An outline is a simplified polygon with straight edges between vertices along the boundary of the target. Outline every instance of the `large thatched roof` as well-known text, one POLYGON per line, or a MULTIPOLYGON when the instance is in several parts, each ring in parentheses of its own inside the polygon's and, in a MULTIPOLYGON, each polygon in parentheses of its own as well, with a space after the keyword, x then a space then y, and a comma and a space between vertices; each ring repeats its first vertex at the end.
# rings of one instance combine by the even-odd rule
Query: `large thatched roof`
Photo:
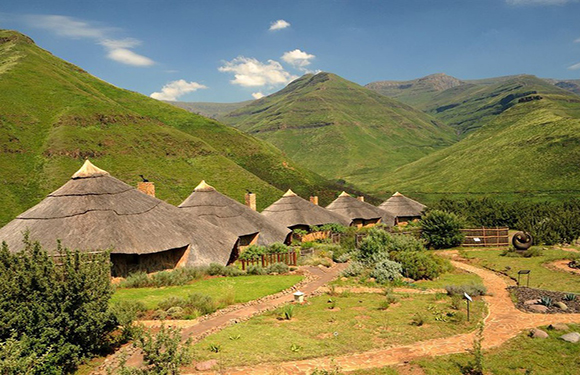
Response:
POLYGON ((398 192, 396 193, 380 205, 378 207, 382 209, 395 217, 420 217, 425 209, 426 206, 405 196, 398 192))
POLYGON ((289 229, 267 218, 261 214, 231 198, 220 193, 213 187, 202 181, 194 190, 192 193, 179 207, 185 211, 197 217, 203 218, 211 223, 224 228, 240 237, 257 233, 259 232, 258 244, 263 245, 269 245, 276 242, 284 242, 290 233, 289 229))
POLYGON ((62 241, 63 246, 73 249, 88 250, 97 250, 112 249, 112 254, 149 254, 191 245, 188 264, 206 264, 210 262, 226 263, 237 240, 236 236, 201 219, 190 216, 178 208, 156 198, 145 194, 113 177, 107 172, 95 167, 87 160, 81 169, 65 184, 42 201, 0 229, 0 241, 6 241, 12 251, 20 250, 23 246, 22 241, 24 232, 29 231, 31 240, 39 241, 48 251, 55 250, 58 240, 62 241))
MULTIPOLYGON (((336 199, 326 207, 329 210, 348 218, 351 222, 358 219, 367 220, 376 220, 388 216, 388 213, 372 205, 351 196, 347 192, 342 192, 337 199, 336 199)), ((392 220, 387 218, 385 224, 392 225, 392 220)))
POLYGON ((297 225, 316 226, 332 223, 336 223, 344 225, 349 225, 350 221, 345 217, 314 204, 298 196, 289 189, 282 197, 267 208, 261 214, 287 227, 292 227, 297 225))

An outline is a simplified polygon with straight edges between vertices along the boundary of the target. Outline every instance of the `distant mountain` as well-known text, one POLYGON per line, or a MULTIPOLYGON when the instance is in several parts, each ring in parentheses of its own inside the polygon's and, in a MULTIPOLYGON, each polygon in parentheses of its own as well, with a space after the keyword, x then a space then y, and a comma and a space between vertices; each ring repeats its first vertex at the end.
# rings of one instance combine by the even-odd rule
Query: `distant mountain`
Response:
POLYGON ((86 158, 90 158, 95 164, 128 183, 136 184, 140 173, 155 182, 158 196, 174 204, 179 203, 188 196, 200 180, 204 179, 229 196, 242 200, 246 189, 258 193, 258 206, 264 208, 279 198, 283 190, 291 188, 303 195, 318 193, 324 202, 330 202, 335 196, 337 187, 318 175, 295 164, 273 146, 230 127, 136 93, 115 87, 40 48, 27 36, 14 31, 0 30, 0 208, 0 226, 39 201, 70 178, 86 158))
POLYGON ((459 86, 463 86, 467 83, 454 77, 442 73, 438 73, 417 79, 406 81, 380 81, 369 83, 365 87, 375 91, 383 95, 397 99, 411 105, 416 106, 430 100, 435 95, 443 91, 459 86))
MULTIPOLYGON (((422 110, 433 107, 432 102, 436 97, 438 101, 444 100, 444 95, 440 95, 446 91, 451 94, 461 95, 477 87, 498 85, 526 75, 516 75, 490 78, 475 80, 462 80, 442 73, 439 73, 408 81, 378 81, 370 83, 364 86, 381 94, 401 101, 422 110)), ((542 80, 558 87, 580 95, 580 80, 562 80, 546 78, 542 80)))
POLYGON ((223 121, 235 127, 272 143, 286 153, 290 158, 328 178, 346 181, 365 190, 373 191, 378 177, 390 173, 395 169, 455 142, 456 138, 451 128, 418 110, 330 73, 307 74, 294 81, 281 91, 253 102, 222 117, 223 121))
POLYGON ((517 76, 477 85, 471 83, 451 88, 434 95, 430 102, 423 103, 426 110, 464 134, 464 138, 453 145, 400 168, 392 174, 377 181, 381 189, 388 191, 400 190, 428 200, 448 195, 457 196, 488 194, 509 199, 517 197, 544 198, 577 197, 580 193, 580 97, 541 79, 531 76, 517 76))
POLYGON ((226 114, 251 103, 252 99, 248 101, 232 103, 194 102, 168 101, 164 102, 186 110, 190 112, 194 113, 210 118, 219 120, 221 116, 226 114))

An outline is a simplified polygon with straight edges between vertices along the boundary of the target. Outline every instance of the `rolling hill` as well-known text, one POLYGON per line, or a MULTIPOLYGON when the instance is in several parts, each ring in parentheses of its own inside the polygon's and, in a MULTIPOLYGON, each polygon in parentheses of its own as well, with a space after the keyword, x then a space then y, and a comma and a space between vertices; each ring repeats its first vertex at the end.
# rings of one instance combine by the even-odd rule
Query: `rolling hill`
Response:
POLYGON ((189 195, 200 180, 205 179, 226 194, 241 201, 247 188, 258 194, 258 207, 263 208, 279 198, 283 190, 291 187, 304 196, 317 192, 325 203, 335 198, 336 187, 318 175, 295 164, 273 146, 230 127, 142 95, 115 87, 40 48, 29 37, 14 31, 0 30, 0 207, 0 226, 36 203, 49 192, 66 182, 86 158, 126 182, 136 184, 141 173, 156 184, 158 196, 174 204, 178 204, 189 195))
POLYGON ((444 195, 456 196, 493 194, 508 199, 520 197, 557 199, 563 197, 576 197, 580 191, 580 97, 534 76, 522 75, 476 85, 472 83, 450 88, 435 95, 425 105, 427 111, 464 134, 463 139, 453 145, 400 168, 391 175, 380 179, 380 188, 388 191, 400 190, 429 201, 444 195))
POLYGON ((319 73, 315 75, 308 74, 292 82, 285 88, 274 94, 257 100, 222 117, 223 121, 259 138, 269 141, 287 154, 290 158, 327 178, 345 181, 367 191, 375 191, 376 177, 387 175, 397 168, 453 143, 457 138, 452 129, 431 117, 402 103, 384 96, 330 73, 319 73))

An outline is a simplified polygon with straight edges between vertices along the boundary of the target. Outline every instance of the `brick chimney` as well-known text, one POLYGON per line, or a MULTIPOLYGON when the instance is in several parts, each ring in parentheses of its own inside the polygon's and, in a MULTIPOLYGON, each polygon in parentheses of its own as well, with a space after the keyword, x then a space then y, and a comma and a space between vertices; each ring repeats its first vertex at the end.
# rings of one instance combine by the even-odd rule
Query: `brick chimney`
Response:
POLYGON ((364 196, 358 196, 357 199, 362 202, 365 202, 365 200, 364 196))
POLYGON ((318 205, 318 196, 310 196, 310 202, 316 205, 318 205))
POLYGON ((245 204, 253 210, 255 211, 257 210, 256 205, 256 194, 254 193, 249 192, 245 194, 245 204))
POLYGON ((155 197, 155 187, 153 182, 139 182, 137 188, 141 192, 151 196, 155 197))

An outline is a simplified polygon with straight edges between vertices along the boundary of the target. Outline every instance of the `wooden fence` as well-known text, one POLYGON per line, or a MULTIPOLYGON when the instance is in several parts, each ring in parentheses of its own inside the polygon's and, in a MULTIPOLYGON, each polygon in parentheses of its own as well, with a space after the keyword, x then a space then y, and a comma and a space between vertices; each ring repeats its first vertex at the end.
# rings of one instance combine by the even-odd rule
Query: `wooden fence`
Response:
POLYGON ((277 263, 284 263, 290 266, 297 266, 297 252, 288 252, 286 253, 282 253, 262 254, 259 258, 255 259, 247 260, 240 260, 243 271, 250 265, 259 265, 264 268, 272 264, 277 263))
POLYGON ((465 236, 462 246, 469 247, 502 247, 509 246, 509 228, 505 227, 498 227, 492 228, 480 227, 482 228, 462 229, 461 231, 465 236))

